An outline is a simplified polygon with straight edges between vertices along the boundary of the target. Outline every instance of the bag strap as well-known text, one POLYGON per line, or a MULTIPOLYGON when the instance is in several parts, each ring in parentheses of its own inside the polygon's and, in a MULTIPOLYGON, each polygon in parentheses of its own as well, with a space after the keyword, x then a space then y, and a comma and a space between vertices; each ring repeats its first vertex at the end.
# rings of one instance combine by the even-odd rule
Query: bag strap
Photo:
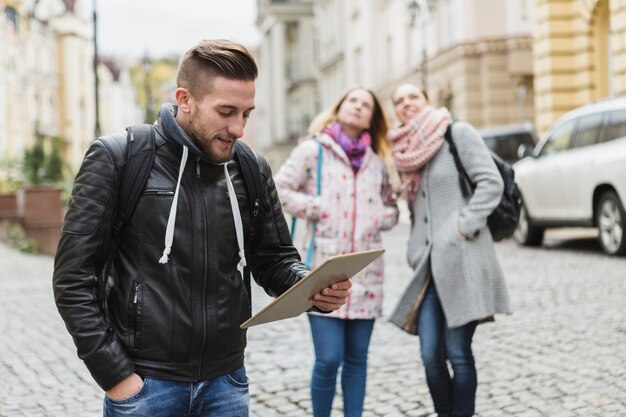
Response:
MULTIPOLYGON (((114 216, 108 253, 100 282, 103 307, 106 313, 106 296, 108 292, 109 280, 109 274, 118 252, 122 228, 133 213, 139 197, 145 186, 152 168, 155 154, 155 131, 152 125, 145 124, 126 127, 126 155, 125 163, 121 164, 122 169, 117 192, 117 210, 114 216)), ((124 143, 123 139, 118 141, 120 145, 124 143)))
POLYGON ((452 137, 452 129, 453 123, 450 123, 447 128, 444 136, 449 146, 449 150, 453 157, 457 170, 459 174, 458 178, 462 194, 464 198, 468 198, 471 194, 470 190, 468 188, 468 184, 472 184, 472 183, 463 166, 460 160, 457 149, 452 137))
POLYGON ((236 141, 234 157, 242 172, 250 203, 251 218, 254 225, 261 216, 258 215, 262 211, 260 196, 263 195, 263 186, 258 162, 256 154, 248 145, 241 141, 236 141))
MULTIPOLYGON (((322 177, 323 150, 323 146, 316 136, 311 137, 318 145, 317 174, 316 195, 321 195, 322 177)), ((310 268, 313 253, 314 249, 314 239, 316 230, 317 220, 312 223, 312 229, 311 238, 310 242, 308 246, 306 258, 304 263, 310 268)), ((292 240, 294 237, 297 218, 296 216, 292 216, 291 233, 292 240)))
MULTIPOLYGON (((251 230, 251 236, 250 240, 254 240, 256 233, 256 228, 263 213, 265 212, 261 206, 261 202, 260 198, 263 194, 263 184, 256 154, 249 146, 238 139, 235 144, 234 158, 240 168, 248 194, 248 198, 250 202, 250 212, 252 225, 251 230)), ((251 274, 249 266, 243 267, 243 276, 244 284, 248 292, 249 306, 251 306, 251 274)))

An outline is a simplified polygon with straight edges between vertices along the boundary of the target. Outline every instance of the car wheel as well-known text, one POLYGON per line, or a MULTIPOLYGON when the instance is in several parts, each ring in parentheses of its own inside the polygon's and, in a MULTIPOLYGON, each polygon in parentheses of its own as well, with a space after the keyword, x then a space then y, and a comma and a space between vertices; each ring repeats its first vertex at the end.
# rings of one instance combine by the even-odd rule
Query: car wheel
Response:
POLYGON ((596 224, 599 230, 599 242, 603 250, 610 255, 622 255, 626 253, 626 240, 624 236, 624 222, 626 218, 623 207, 618 197, 614 192, 608 191, 603 194, 600 199, 596 211, 596 224))
POLYGON ((526 246, 538 246, 542 244, 545 228, 534 226, 527 213, 527 210, 522 202, 520 209, 520 217, 515 231, 513 237, 518 244, 526 246))

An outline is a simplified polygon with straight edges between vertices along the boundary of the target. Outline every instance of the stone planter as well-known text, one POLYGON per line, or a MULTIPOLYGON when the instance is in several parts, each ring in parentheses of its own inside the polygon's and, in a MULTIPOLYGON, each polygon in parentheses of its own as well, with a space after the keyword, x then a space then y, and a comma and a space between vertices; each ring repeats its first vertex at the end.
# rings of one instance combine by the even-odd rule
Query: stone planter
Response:
POLYGON ((17 216, 17 198, 16 193, 4 193, 0 195, 0 219, 13 218, 17 216))
POLYGON ((27 236, 36 242, 38 252, 50 255, 55 255, 60 236, 62 223, 62 199, 61 201, 62 188, 51 186, 42 186, 40 187, 26 187, 22 188, 17 191, 17 212, 21 223, 27 236))
POLYGON ((18 221, 17 206, 17 200, 16 193, 4 193, 0 195, 0 240, 4 240, 7 239, 8 233, 8 229, 10 225, 18 221))

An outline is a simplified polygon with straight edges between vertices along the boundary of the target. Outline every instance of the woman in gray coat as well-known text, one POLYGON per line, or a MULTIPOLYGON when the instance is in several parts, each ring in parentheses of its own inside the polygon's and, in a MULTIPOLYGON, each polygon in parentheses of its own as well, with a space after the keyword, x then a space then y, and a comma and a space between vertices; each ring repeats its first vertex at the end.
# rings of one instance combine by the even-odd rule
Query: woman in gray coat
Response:
POLYGON ((468 417, 474 414, 477 377, 471 345, 474 332, 478 323, 492 320, 495 313, 510 313, 509 299, 502 271, 497 260, 490 232, 486 224, 488 216, 499 203, 503 190, 503 181, 482 139, 468 123, 460 122, 452 123, 451 116, 445 108, 436 109, 431 106, 424 91, 414 85, 406 84, 398 87, 393 97, 396 116, 402 124, 388 134, 396 166, 401 174, 404 194, 408 199, 412 215, 412 229, 408 244, 407 259, 414 272, 413 276, 391 317, 391 321, 409 333, 419 335, 422 359, 431 396, 439 417, 468 417), (459 174, 444 135, 449 127, 461 162, 475 188, 473 194, 467 199, 463 198, 459 182, 459 174), (451 364, 453 376, 448 372, 447 361, 451 364))

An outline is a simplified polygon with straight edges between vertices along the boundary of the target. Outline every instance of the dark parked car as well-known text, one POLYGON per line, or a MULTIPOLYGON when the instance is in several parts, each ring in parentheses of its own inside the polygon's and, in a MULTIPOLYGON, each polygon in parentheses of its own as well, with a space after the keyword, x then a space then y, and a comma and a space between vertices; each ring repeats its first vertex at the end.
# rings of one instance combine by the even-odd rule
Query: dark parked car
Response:
POLYGON ((509 163, 512 164, 518 160, 520 145, 525 145, 532 148, 537 144, 538 138, 533 127, 529 122, 482 129, 479 131, 489 149, 509 163))

